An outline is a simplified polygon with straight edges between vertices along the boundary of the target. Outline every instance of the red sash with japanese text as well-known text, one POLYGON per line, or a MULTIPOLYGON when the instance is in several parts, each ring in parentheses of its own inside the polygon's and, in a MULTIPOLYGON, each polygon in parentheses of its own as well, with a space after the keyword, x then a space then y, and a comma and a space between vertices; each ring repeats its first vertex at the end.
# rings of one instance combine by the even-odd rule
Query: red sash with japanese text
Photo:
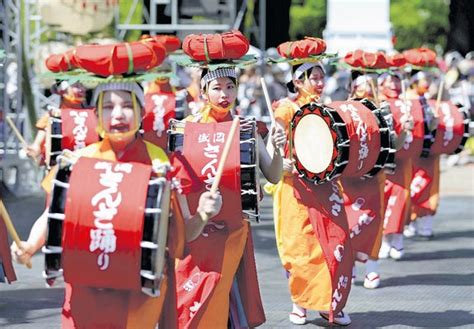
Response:
MULTIPOLYGON (((244 229, 244 223, 242 216, 240 189, 240 139, 237 133, 233 139, 219 187, 223 200, 222 208, 219 214, 210 220, 199 237, 187 245, 188 258, 178 263, 176 272, 177 282, 179 324, 180 328, 199 328, 199 321, 206 309, 215 289, 220 283, 221 274, 225 271, 233 272, 227 280, 231 280, 237 269, 238 263, 225 263, 230 261, 225 256, 229 253, 234 253, 232 257, 240 261, 243 251, 238 248, 230 238, 244 229), (235 266, 235 270, 229 269, 235 266), (195 280, 198 276, 200 280, 195 280)), ((196 209, 199 197, 202 192, 210 189, 215 176, 222 151, 232 122, 216 123, 198 123, 186 122, 184 137, 183 155, 205 187, 199 191, 188 195, 190 209, 196 209)), ((224 317, 228 314, 220 314, 224 317)))
POLYGON ((151 173, 151 166, 137 163, 124 163, 86 158, 80 158, 72 171, 65 209, 65 217, 62 242, 63 246, 63 265, 65 281, 73 285, 141 291, 140 275, 141 255, 141 249, 140 244, 142 240, 144 211, 149 180, 151 173))
MULTIPOLYGON (((439 105, 438 110, 439 116, 436 136, 430 151, 431 154, 452 154, 460 145, 465 131, 464 116, 458 107, 450 101, 442 101, 439 105)), ((436 100, 427 100, 432 109, 435 109, 436 105, 436 100)))
POLYGON ((62 136, 61 146, 63 150, 68 149, 74 151, 82 148, 98 141, 99 137, 96 130, 98 124, 98 120, 94 108, 81 109, 69 108, 61 108, 62 136))
MULTIPOLYGON (((7 279, 9 283, 16 281, 16 277, 11 258, 10 249, 8 242, 8 236, 6 227, 4 222, 2 218, 0 218, 0 266, 3 267, 3 273, 7 279)), ((0 278, 0 282, 4 281, 4 277, 0 278)))
POLYGON ((344 203, 340 186, 337 182, 333 181, 320 185, 316 186, 296 177, 292 179, 295 190, 295 197, 308 207, 309 218, 316 236, 320 243, 330 273, 332 286, 332 297, 330 315, 330 322, 333 318, 333 315, 338 313, 344 308, 351 289, 351 281, 353 262, 353 254, 347 221, 343 203, 344 203))
MULTIPOLYGON (((431 155, 427 158, 419 158, 413 161, 413 176, 410 187, 412 204, 412 208, 417 217, 420 217, 428 215, 434 215, 437 209, 439 200, 439 185, 440 177, 439 164, 440 160, 438 155, 431 155)), ((412 219, 414 219, 414 215, 412 212, 412 219)))
POLYGON ((411 204, 410 189, 411 179, 413 174, 412 161, 410 158, 405 159, 397 159, 397 167, 393 175, 387 175, 385 182, 385 186, 384 190, 385 196, 385 210, 383 227, 384 231, 384 234, 399 234, 403 232, 403 228, 410 218, 411 204))
POLYGON ((175 109, 176 105, 176 97, 174 93, 170 92, 160 92, 150 92, 145 95, 145 114, 142 121, 142 127, 145 133, 144 136, 145 140, 149 141, 165 149, 166 147, 167 136, 166 132, 169 126, 169 120, 176 117, 175 109))
POLYGON ((402 148, 396 152, 396 159, 400 158, 419 157, 423 148, 424 133, 423 114, 423 110, 419 100, 407 100, 406 102, 400 99, 389 99, 390 109, 393 116, 394 128, 397 134, 400 134, 402 130, 402 121, 411 116, 413 120, 414 124, 413 130, 409 133, 402 148))
POLYGON ((360 256, 355 258, 363 262, 367 256, 371 256, 375 244, 379 241, 382 227, 384 193, 383 188, 386 175, 382 172, 372 178, 363 180, 359 178, 344 178, 340 180, 343 187, 344 200, 344 204, 347 215, 351 240, 354 252, 363 253, 365 257, 360 256))

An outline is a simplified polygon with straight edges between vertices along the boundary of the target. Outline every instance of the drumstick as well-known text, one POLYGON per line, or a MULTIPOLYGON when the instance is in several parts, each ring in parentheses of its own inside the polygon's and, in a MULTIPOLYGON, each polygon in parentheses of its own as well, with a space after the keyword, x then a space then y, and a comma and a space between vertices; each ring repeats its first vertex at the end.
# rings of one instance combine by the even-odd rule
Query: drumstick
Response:
POLYGON ((233 119, 232 125, 229 131, 228 136, 221 155, 217 170, 216 175, 214 178, 214 180, 210 190, 211 194, 215 194, 217 191, 220 181, 222 175, 224 170, 224 166, 228 156, 234 135, 239 123, 240 122, 238 117, 237 117, 233 119))
MULTIPOLYGON (((3 219, 5 223, 7 229, 10 235, 20 250, 24 251, 22 247, 21 246, 21 242, 19 237, 14 227, 10 217, 2 200, 0 200, 0 212, 3 219)), ((32 265, 30 260, 25 264, 27 268, 31 269, 32 265)))
POLYGON ((405 79, 401 79, 400 81, 401 83, 402 93, 404 97, 404 102, 406 105, 407 101, 407 96, 406 92, 405 79))
MULTIPOLYGON (((272 130, 272 127, 276 127, 276 121, 274 116, 273 109, 266 84, 266 83, 263 77, 261 77, 261 82, 262 90, 263 90, 266 103, 269 113, 271 121, 271 129, 269 130, 272 130)), ((277 150, 281 153, 279 154, 284 154, 283 148, 280 148, 277 150)))
POLYGON ((445 80, 444 81, 444 77, 441 81, 438 92, 434 112, 435 117, 439 117, 439 108, 443 92, 445 80))
POLYGON ((289 160, 292 161, 293 159, 292 155, 293 151, 293 140, 292 136, 293 134, 292 129, 293 131, 292 122, 290 122, 289 125, 289 137, 288 141, 289 145, 289 160))
POLYGON ((262 76, 261 78, 261 82, 262 90, 263 90, 266 103, 269 113, 271 121, 271 125, 274 126, 275 126, 275 119, 272 106, 265 80, 262 76))
POLYGON ((25 148, 29 145, 28 144, 20 132, 17 128, 15 124, 10 117, 6 116, 6 120, 7 122, 10 126, 12 130, 18 139, 25 148))
POLYGON ((369 84, 372 90, 373 96, 374 94, 374 99, 377 107, 379 107, 379 103, 378 94, 377 94, 375 86, 373 81, 372 78, 369 77, 368 80, 369 80, 369 84))

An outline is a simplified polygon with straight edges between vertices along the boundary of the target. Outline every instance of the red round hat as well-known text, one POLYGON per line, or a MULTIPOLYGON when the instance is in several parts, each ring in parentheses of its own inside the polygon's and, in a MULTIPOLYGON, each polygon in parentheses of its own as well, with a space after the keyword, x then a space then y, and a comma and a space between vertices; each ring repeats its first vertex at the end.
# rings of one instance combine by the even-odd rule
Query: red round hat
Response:
POLYGON ((147 71, 161 64, 166 56, 166 50, 162 43, 155 40, 151 38, 129 43, 127 42, 105 45, 82 45, 61 55, 52 55, 46 61, 47 68, 54 72, 63 72, 78 68, 83 69, 91 73, 104 77, 127 74, 137 73, 147 71))
POLYGON ((292 59, 302 59, 323 54, 326 50, 326 43, 323 39, 312 37, 306 37, 302 40, 285 42, 279 45, 277 48, 279 55, 285 58, 292 59))
POLYGON ((386 56, 389 66, 393 68, 400 68, 406 65, 407 63, 407 61, 403 54, 397 53, 399 54, 388 55, 386 56))
POLYGON ((436 66, 436 54, 434 51, 427 48, 413 48, 415 49, 410 49, 403 52, 404 57, 409 64, 420 67, 431 67, 436 66))
POLYGON ((370 70, 387 69, 391 66, 389 62, 385 53, 379 51, 377 52, 367 52, 359 49, 352 52, 347 53, 343 60, 348 65, 355 70, 363 70, 368 69, 370 70))
POLYGON ((248 39, 238 30, 216 34, 192 34, 185 37, 182 46, 183 50, 192 60, 210 62, 214 60, 229 60, 238 59, 244 56, 249 49, 250 44, 248 39))
POLYGON ((173 35, 158 35, 154 36, 146 35, 142 35, 140 39, 141 40, 153 39, 154 40, 162 44, 165 48, 167 53, 169 53, 173 52, 177 50, 181 47, 181 41, 177 36, 173 35))
POLYGON ((65 72, 77 68, 75 61, 74 54, 74 50, 69 50, 62 54, 53 54, 48 57, 45 62, 47 68, 52 72, 65 72))

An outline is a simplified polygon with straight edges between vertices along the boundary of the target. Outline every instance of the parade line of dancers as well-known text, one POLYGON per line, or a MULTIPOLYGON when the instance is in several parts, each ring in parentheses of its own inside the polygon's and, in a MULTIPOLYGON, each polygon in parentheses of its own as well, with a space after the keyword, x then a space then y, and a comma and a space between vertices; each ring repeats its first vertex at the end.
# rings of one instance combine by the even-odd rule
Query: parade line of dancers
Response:
POLYGON ((30 266, 33 254, 42 251, 45 259, 43 274, 49 286, 63 276, 66 290, 61 318, 62 328, 252 328, 265 323, 265 313, 260 294, 251 229, 259 220, 259 204, 265 192, 272 196, 277 250, 287 279, 291 299, 288 303, 289 319, 293 324, 306 324, 308 310, 315 310, 330 323, 347 326, 352 321, 344 310, 355 278, 355 263, 365 264, 364 288, 374 289, 383 284, 378 258, 402 259, 404 235, 432 238, 433 219, 439 204, 440 155, 460 152, 468 136, 468 116, 462 105, 446 100, 443 83, 437 85, 439 93, 427 93, 440 74, 435 53, 423 47, 393 54, 355 50, 340 58, 326 52, 326 41, 312 37, 283 43, 277 47, 278 56, 264 59, 268 65, 291 65, 287 97, 271 100, 263 80, 270 120, 269 125, 250 117, 242 117, 236 104, 240 71, 257 64, 256 57, 247 54, 250 42, 237 30, 219 34, 189 35, 182 42, 174 36, 143 36, 139 41, 104 45, 81 45, 62 54, 51 55, 45 63, 57 83, 53 91, 62 97, 59 107, 49 110, 37 123, 38 132, 34 142, 25 149, 29 156, 44 163, 46 172, 42 185, 48 196, 43 214, 36 220, 26 241, 7 242, 7 226, 0 222, 0 257, 4 281, 16 281, 12 261, 30 266), (347 100, 323 102, 322 96, 328 65, 351 72, 350 93, 347 100), (173 84, 172 62, 201 71, 188 89, 180 89, 173 84), (261 187, 260 172, 268 183, 261 187))

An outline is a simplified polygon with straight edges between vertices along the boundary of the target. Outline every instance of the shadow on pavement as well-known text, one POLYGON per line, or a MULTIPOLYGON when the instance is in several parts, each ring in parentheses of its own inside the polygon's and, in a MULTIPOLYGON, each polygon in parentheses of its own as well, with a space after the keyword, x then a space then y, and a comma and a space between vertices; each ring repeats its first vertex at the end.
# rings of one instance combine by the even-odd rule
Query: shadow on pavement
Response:
POLYGON ((474 281, 474 273, 464 274, 449 274, 427 274, 411 275, 400 277, 394 277, 384 278, 380 287, 380 289, 387 287, 405 286, 416 285, 425 285, 430 286, 434 285, 439 286, 471 286, 474 281))
POLYGON ((463 249, 443 250, 428 252, 413 253, 407 252, 404 256, 400 261, 401 262, 421 261, 434 260, 451 259, 470 258, 474 258, 474 251, 471 247, 471 249, 463 249))
POLYGON ((467 311, 452 310, 441 312, 430 312, 424 313, 401 311, 365 312, 367 313, 351 313, 352 324, 349 328, 378 328, 388 326, 402 326, 431 328, 435 327, 442 328, 449 328, 466 325, 472 325, 474 322, 474 315, 467 311), (363 324, 358 326, 358 323, 363 324))
POLYGON ((30 289, 6 291, 1 291, 0 306, 0 322, 5 325, 10 324, 34 323, 39 319, 36 317, 31 317, 30 311, 49 309, 57 309, 53 312, 58 312, 57 316, 58 316, 64 300, 64 289, 30 289))
POLYGON ((435 232, 434 231, 435 235, 432 241, 441 241, 458 238, 473 238, 474 236, 474 230, 466 230, 462 231, 459 231, 439 232, 435 232))

